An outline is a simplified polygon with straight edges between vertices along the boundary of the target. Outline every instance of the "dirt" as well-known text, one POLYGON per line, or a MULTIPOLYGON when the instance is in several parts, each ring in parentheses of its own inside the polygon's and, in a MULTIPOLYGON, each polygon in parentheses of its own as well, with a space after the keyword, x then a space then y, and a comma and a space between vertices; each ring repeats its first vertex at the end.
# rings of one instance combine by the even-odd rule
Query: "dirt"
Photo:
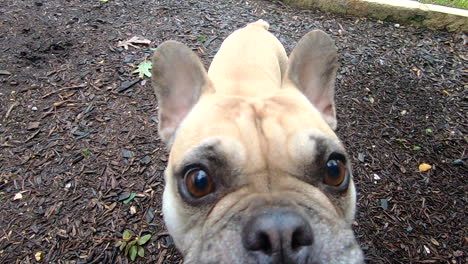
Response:
POLYGON ((0 263, 34 263, 36 252, 42 252, 42 263, 124 263, 131 262, 114 245, 126 229, 138 235, 153 234, 150 240, 144 247, 146 255, 133 263, 181 263, 181 258, 164 228, 161 212, 161 197, 164 184, 162 175, 168 156, 157 135, 157 105, 148 78, 141 81, 133 72, 138 64, 151 56, 152 50, 165 40, 176 39, 192 47, 207 66, 224 38, 235 29, 260 18, 269 21, 271 30, 290 51, 298 39, 312 28, 326 30, 337 42, 341 63, 337 83, 338 132, 353 159, 354 175, 358 189, 358 211, 354 228, 368 263, 468 263, 467 206, 467 70, 467 35, 440 32, 354 17, 343 17, 316 11, 292 9, 276 1, 155 1, 133 0, 85 1, 3 0, 0 7, 0 175, 0 263), (135 36, 151 40, 150 46, 120 48, 117 43, 135 36), (420 172, 417 167, 424 162, 433 166, 429 171, 420 172), (137 195, 133 200, 124 202, 132 192, 137 195))

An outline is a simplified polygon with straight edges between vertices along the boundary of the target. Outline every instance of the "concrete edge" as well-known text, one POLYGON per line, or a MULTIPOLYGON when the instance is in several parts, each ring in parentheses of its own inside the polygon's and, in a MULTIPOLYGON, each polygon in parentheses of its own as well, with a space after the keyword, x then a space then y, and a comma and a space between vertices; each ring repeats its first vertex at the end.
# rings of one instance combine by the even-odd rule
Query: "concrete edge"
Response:
POLYGON ((403 23, 408 23, 413 25, 422 26, 438 30, 446 30, 450 32, 468 32, 468 10, 447 7, 429 4, 424 4, 410 0, 282 0, 287 4, 294 6, 305 8, 317 8, 321 10, 331 12, 348 15, 365 16, 381 20, 385 20, 403 23))

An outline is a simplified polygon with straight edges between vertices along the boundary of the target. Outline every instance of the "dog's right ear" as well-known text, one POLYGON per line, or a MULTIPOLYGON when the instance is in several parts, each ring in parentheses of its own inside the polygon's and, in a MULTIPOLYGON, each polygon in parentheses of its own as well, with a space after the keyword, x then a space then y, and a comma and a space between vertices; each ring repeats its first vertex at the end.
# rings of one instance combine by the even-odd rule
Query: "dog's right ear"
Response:
POLYGON ((337 124, 334 98, 335 88, 335 82, 338 65, 337 49, 332 39, 324 32, 320 30, 313 30, 301 38, 291 53, 289 59, 289 63, 286 75, 286 80, 293 82, 296 87, 300 90, 319 111, 332 129, 336 129, 337 124))
POLYGON ((178 126, 190 111, 204 91, 212 88, 206 71, 198 56, 183 44, 176 41, 166 41, 156 49, 152 59, 152 85, 157 97, 159 108, 159 134, 163 142, 170 146, 178 126))

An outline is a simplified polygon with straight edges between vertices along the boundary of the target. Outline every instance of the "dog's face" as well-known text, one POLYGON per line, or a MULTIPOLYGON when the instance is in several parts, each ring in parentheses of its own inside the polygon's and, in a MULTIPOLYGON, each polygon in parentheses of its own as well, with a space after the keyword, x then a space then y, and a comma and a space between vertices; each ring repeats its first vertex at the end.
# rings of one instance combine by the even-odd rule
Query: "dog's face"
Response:
MULTIPOLYGON (((220 89, 210 81, 200 62, 193 53, 180 43, 170 42, 160 46, 153 59, 153 77, 160 108, 160 136, 170 147, 169 163, 165 173, 166 184, 163 199, 163 208, 165 223, 177 246, 183 254, 187 263, 362 263, 362 253, 355 240, 351 227, 355 209, 355 192, 348 155, 331 127, 336 126, 334 103, 311 103, 311 98, 300 85, 311 76, 295 68, 303 56, 294 50, 281 88, 264 97, 251 98, 215 92, 220 89), (186 87, 200 87, 193 90, 186 87)), ((326 85, 333 85, 336 71, 336 52, 334 48, 322 50, 325 62, 331 64, 324 70, 313 68, 327 78, 326 85)))

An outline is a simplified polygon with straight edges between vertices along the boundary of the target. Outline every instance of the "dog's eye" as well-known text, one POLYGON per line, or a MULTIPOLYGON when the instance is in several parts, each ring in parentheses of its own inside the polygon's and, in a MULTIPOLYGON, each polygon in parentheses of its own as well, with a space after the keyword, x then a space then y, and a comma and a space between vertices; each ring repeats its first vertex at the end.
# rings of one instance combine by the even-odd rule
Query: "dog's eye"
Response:
POLYGON ((347 173, 346 171, 346 167, 343 161, 336 159, 329 159, 326 165, 327 167, 327 172, 324 179, 324 182, 329 185, 334 186, 339 186, 345 181, 347 173))
POLYGON ((189 170, 185 173, 184 180, 188 191, 192 196, 196 198, 200 198, 209 194, 214 191, 214 185, 212 179, 206 171, 200 168, 194 168, 189 170))

